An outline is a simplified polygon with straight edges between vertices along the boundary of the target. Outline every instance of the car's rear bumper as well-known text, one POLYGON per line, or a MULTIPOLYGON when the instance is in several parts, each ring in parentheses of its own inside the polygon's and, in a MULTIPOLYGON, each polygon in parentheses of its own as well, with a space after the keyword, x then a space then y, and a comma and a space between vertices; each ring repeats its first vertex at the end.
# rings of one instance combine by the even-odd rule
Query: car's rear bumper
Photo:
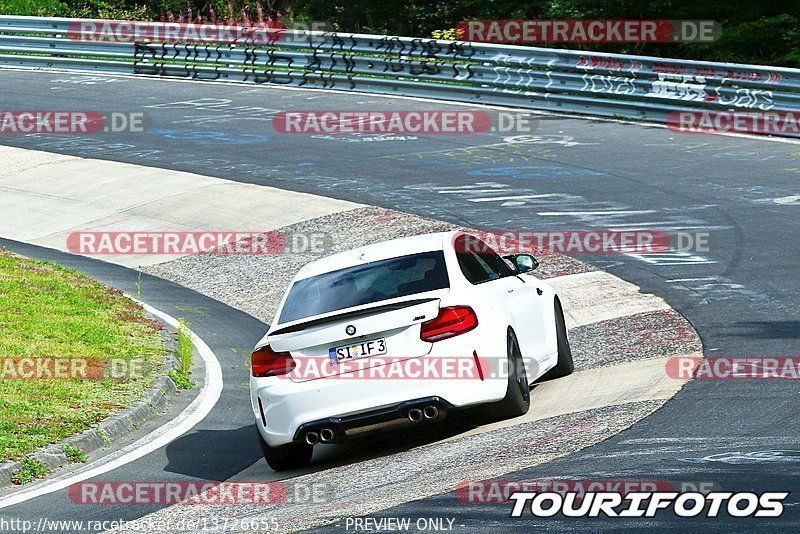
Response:
POLYGON ((350 380, 340 378, 322 379, 301 383, 279 378, 251 378, 251 401, 259 429, 266 442, 272 447, 305 439, 306 432, 332 428, 338 442, 355 434, 398 424, 409 423, 408 410, 418 405, 437 405, 442 415, 434 419, 442 419, 448 411, 496 401, 504 397, 508 383, 506 379, 488 377, 484 380, 442 379, 398 380, 394 379, 350 380))
POLYGON ((380 431, 395 427, 423 425, 443 421, 449 413, 457 409, 447 401, 437 396, 406 401, 397 405, 378 409, 363 413, 340 417, 333 417, 302 424, 295 433, 293 441, 297 443, 309 443, 309 434, 314 435, 312 443, 341 443, 354 436, 380 431), (330 437, 326 439, 326 430, 330 437))

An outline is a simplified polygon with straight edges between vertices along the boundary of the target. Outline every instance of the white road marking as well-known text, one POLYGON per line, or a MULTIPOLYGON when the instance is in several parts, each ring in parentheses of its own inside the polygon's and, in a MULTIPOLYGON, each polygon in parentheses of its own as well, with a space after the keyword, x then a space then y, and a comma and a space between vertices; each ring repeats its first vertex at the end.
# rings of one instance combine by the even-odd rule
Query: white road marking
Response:
POLYGON ((690 278, 674 279, 666 280, 667 283, 683 282, 696 281, 716 281, 717 279, 718 278, 710 277, 705 277, 703 278, 690 278))
POLYGON ((693 230, 714 231, 729 230, 733 228, 732 226, 717 226, 695 225, 662 226, 652 225, 649 223, 638 223, 634 225, 624 226, 609 226, 606 230, 613 231, 628 231, 643 230, 645 226, 655 227, 656 231, 667 232, 682 230, 693 230))
POLYGON ((472 202, 481 202, 504 201, 514 201, 524 199, 550 198, 555 197, 561 197, 561 194, 534 194, 532 195, 523 195, 500 197, 493 197, 471 198, 466 200, 472 202))
MULTIPOLYGON (((223 389, 223 383, 221 367, 214 353, 200 337, 190 331, 191 338, 206 367, 205 380, 202 389, 195 400, 175 418, 137 441, 111 454, 98 459, 77 472, 63 475, 52 479, 30 488, 21 490, 6 497, 0 503, 0 510, 41 496, 65 489, 74 484, 104 474, 136 460, 168 444, 189 431, 207 416, 216 404, 223 389)), ((174 328, 178 328, 178 320, 144 303, 137 301, 148 311, 174 328)))
POLYGON ((506 184, 495 182, 477 182, 472 185, 466 185, 448 186, 443 184, 431 183, 406 185, 402 189, 429 191, 437 189, 441 192, 450 191, 468 193, 475 189, 492 188, 490 191, 494 191, 496 189, 504 189, 510 187, 506 184))
POLYGON ((791 196, 781 197, 773 200, 773 202, 778 204, 785 205, 800 205, 800 195, 793 195, 791 196))
POLYGON ((491 193, 500 192, 499 188, 491 189, 469 189, 465 187, 465 188, 453 190, 439 190, 438 193, 441 194, 454 194, 459 193, 463 194, 474 193, 491 193))
POLYGON ((652 265, 663 266, 692 265, 700 265, 713 264, 717 263, 716 261, 705 257, 684 252, 673 251, 672 252, 645 254, 625 254, 628 256, 652 265))
POLYGON ((556 212, 542 212, 536 213, 541 216, 583 216, 590 215, 588 216, 597 215, 601 216, 608 215, 628 215, 647 214, 656 213, 656 210, 640 210, 636 211, 620 210, 611 210, 609 211, 578 211, 556 212))
MULTIPOLYGON (((621 230, 633 230, 639 227, 659 227, 664 228, 674 223, 674 221, 656 221, 654 222, 640 222, 635 224, 635 226, 623 226, 609 227, 609 229, 617 228, 621 230)), ((690 226, 680 228, 705 228, 704 226, 698 227, 690 226)), ((679 228, 673 226, 672 228, 679 228)))

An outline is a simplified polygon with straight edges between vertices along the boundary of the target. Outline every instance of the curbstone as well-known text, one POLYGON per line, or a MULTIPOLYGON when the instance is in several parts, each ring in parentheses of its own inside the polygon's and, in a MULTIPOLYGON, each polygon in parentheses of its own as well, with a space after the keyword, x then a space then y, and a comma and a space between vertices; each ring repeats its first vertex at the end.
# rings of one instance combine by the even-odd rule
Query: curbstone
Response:
POLYGON ((8 486, 12 485, 12 477, 15 473, 17 471, 22 468, 22 464, 17 461, 9 461, 0 465, 0 487, 8 486))
POLYGON ((43 448, 27 457, 32 458, 46 467, 48 471, 52 471, 70 463, 69 460, 63 450, 58 445, 50 445, 43 448))

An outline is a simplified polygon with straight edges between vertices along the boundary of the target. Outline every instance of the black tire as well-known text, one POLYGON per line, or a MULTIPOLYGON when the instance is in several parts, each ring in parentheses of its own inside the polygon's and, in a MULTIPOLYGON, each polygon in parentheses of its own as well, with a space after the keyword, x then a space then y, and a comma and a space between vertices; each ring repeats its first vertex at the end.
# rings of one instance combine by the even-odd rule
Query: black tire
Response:
POLYGON ((541 382, 564 377, 573 373, 574 369, 574 364, 567 334, 563 311, 559 300, 557 297, 554 302, 554 312, 556 324, 558 355, 557 365, 545 373, 538 381, 541 382))
POLYGON ((522 416, 528 412, 530 405, 530 387, 518 343, 513 331, 508 331, 507 352, 509 371, 507 390, 504 399, 494 405, 491 411, 494 419, 507 419, 522 416))
POLYGON ((304 467, 310 464, 313 452, 313 446, 305 444, 292 443, 276 447, 271 447, 265 442, 258 429, 256 429, 262 453, 268 465, 275 471, 282 471, 304 467))

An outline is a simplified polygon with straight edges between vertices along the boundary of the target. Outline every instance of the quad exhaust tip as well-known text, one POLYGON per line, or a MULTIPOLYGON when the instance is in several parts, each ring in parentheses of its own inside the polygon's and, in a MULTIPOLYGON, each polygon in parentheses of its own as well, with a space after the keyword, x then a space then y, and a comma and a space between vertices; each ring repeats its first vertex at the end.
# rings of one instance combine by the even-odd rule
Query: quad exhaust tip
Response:
POLYGON ((436 419, 440 416, 440 411, 438 407, 433 405, 429 405, 422 408, 413 408, 409 410, 408 415, 408 419, 412 422, 416 423, 421 421, 424 419, 431 420, 436 419))
POLYGON ((320 438, 319 434, 315 432, 308 432, 305 437, 306 441, 309 445, 314 445, 318 443, 320 438))
POLYGON ((423 411, 417 408, 414 408, 408 411, 408 418, 410 421, 415 423, 421 421, 423 418, 423 411))
POLYGON ((333 430, 329 428, 323 428, 319 434, 319 438, 322 442, 327 443, 333 441, 335 435, 333 430))

